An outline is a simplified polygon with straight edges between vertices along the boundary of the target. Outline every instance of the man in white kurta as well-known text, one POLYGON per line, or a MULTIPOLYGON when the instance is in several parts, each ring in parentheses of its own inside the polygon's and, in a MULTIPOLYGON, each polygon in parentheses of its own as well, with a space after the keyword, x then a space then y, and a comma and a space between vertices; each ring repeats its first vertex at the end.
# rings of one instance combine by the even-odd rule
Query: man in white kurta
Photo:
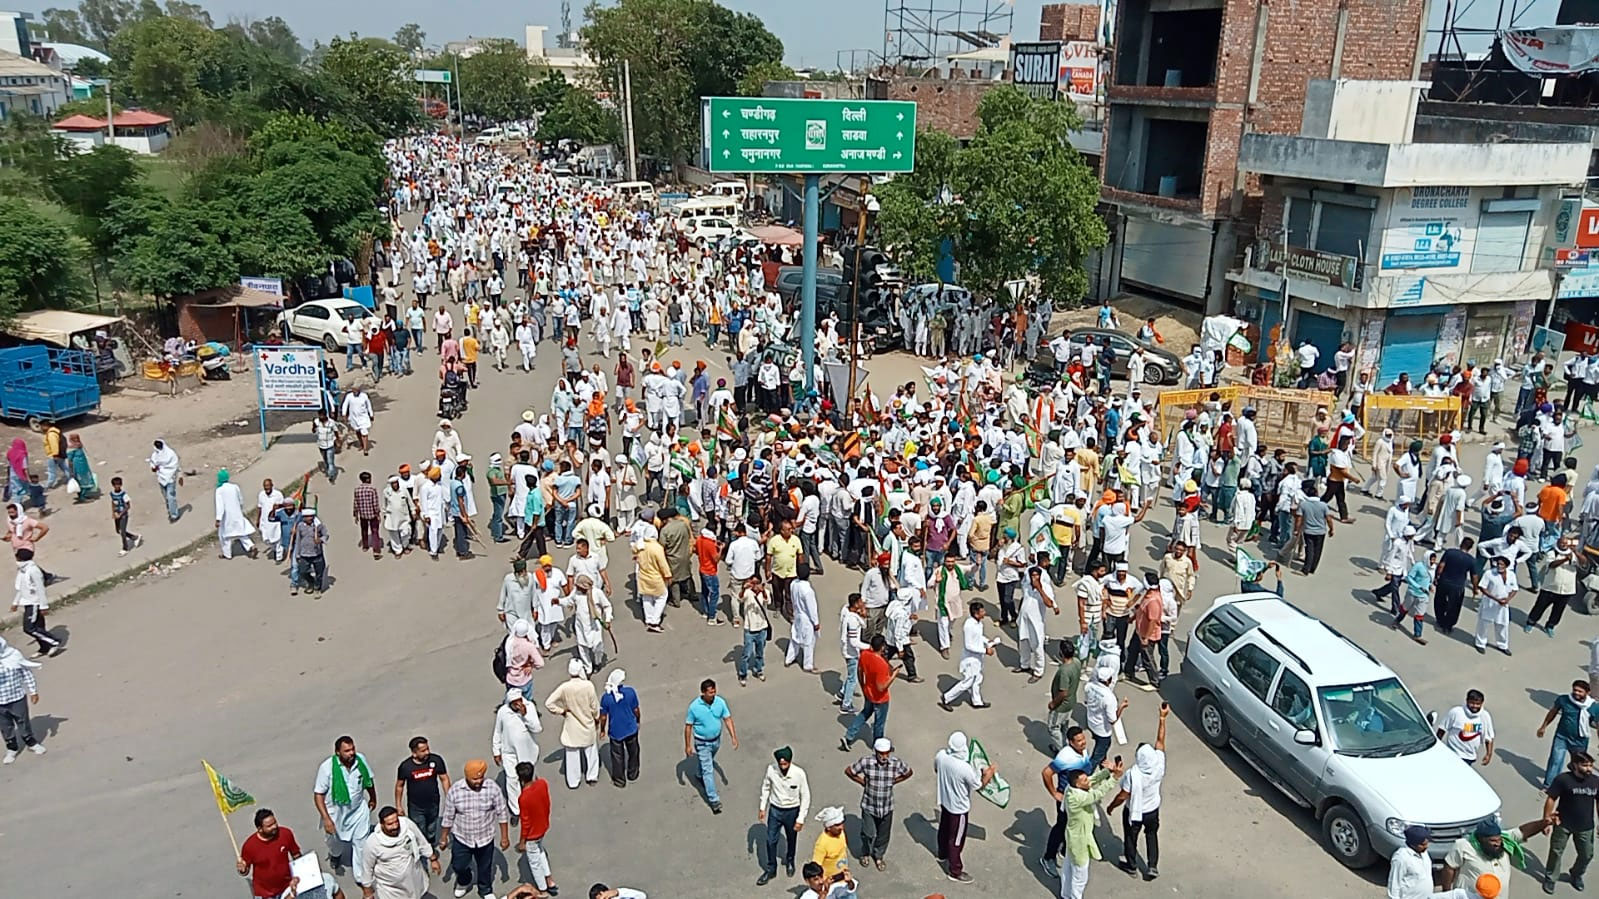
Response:
POLYGON ((380 816, 379 827, 368 839, 364 848, 362 866, 368 873, 368 885, 373 891, 373 899, 423 899, 428 889, 427 868, 439 873, 440 869, 435 850, 428 839, 412 821, 392 808, 384 807, 385 816, 380 816))
POLYGON ((793 609, 790 644, 785 657, 785 667, 799 659, 803 670, 809 673, 816 673, 814 658, 816 636, 819 630, 819 614, 815 592, 808 579, 797 579, 790 584, 790 599, 793 609))
POLYGON ((254 545, 250 538, 255 529, 246 517, 242 507, 242 493, 236 484, 231 483, 229 472, 225 469, 220 469, 217 474, 217 486, 215 492, 215 524, 217 529, 222 558, 231 559, 233 542, 237 539, 246 553, 254 554, 254 545))
POLYGON ((504 787, 509 804, 514 802, 519 793, 519 783, 514 771, 519 762, 525 761, 536 766, 541 761, 537 737, 542 731, 542 725, 535 705, 527 703, 519 687, 507 691, 505 703, 497 710, 491 744, 491 749, 496 763, 502 767, 504 775, 504 787))
POLYGON ((554 567, 550 556, 541 556, 539 567, 534 571, 533 578, 537 591, 537 607, 536 611, 537 637, 540 649, 547 652, 553 648, 558 639, 559 628, 564 620, 562 601, 568 581, 564 571, 554 567))
POLYGON ((389 478, 381 497, 382 523, 389 548, 395 557, 403 555, 411 540, 411 524, 413 508, 409 492, 402 487, 402 480, 397 474, 389 478))
POLYGON ((958 668, 962 679, 942 696, 939 705, 947 711, 950 710, 950 703, 964 693, 969 691, 973 708, 986 708, 988 704, 983 702, 981 696, 981 684, 983 680, 983 661, 985 656, 993 654, 993 649, 984 632, 985 608, 980 602, 973 602, 969 616, 963 624, 963 636, 962 657, 958 668))
POLYGON ((1480 652, 1485 650, 1491 637, 1499 650, 1509 656, 1509 603, 1519 588, 1515 574, 1507 557, 1495 556, 1489 562, 1489 569, 1481 578, 1478 585, 1479 598, 1478 619, 1475 631, 1475 648, 1480 652))
POLYGON ((275 561, 281 561, 282 525, 274 516, 274 512, 286 502, 283 494, 267 478, 258 494, 258 529, 263 542, 269 549, 275 561))
POLYGON ((1026 580, 1023 585, 1022 598, 1018 618, 1019 663, 1016 672, 1026 671, 1031 674, 1030 684, 1043 677, 1046 663, 1045 650, 1046 637, 1044 623, 1044 610, 1048 608, 1058 614, 1059 610, 1053 599, 1054 587, 1041 567, 1033 566, 1028 570, 1026 580))
POLYGON ((421 482, 418 502, 422 524, 425 529, 427 551, 436 560, 442 548, 445 520, 446 495, 441 479, 442 475, 437 466, 429 469, 427 478, 421 482))
POLYGON ((612 624, 614 612, 611 602, 589 574, 581 574, 572 578, 573 590, 563 600, 563 605, 572 614, 572 627, 579 660, 584 664, 586 678, 604 665, 606 660, 604 631, 612 624))

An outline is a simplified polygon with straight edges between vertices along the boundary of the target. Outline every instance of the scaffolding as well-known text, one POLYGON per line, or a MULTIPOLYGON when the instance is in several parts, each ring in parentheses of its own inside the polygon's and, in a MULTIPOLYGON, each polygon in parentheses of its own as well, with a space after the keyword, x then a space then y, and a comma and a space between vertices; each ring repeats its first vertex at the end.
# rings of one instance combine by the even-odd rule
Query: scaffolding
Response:
POLYGON ((999 46, 1011 36, 1015 0, 905 0, 885 0, 884 37, 882 58, 888 66, 903 72, 937 66, 953 54, 999 46))

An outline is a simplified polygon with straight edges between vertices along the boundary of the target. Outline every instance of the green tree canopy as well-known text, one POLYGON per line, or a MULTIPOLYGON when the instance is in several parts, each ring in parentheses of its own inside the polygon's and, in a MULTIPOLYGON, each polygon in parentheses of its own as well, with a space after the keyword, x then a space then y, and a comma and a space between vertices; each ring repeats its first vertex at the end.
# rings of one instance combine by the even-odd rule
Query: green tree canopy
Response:
POLYGON ((483 41, 477 53, 459 59, 459 85, 461 107, 465 114, 479 116, 492 121, 508 121, 530 117, 535 110, 532 86, 538 72, 529 61, 523 48, 511 40, 483 41))
POLYGON ((602 107, 590 92, 579 86, 571 84, 559 72, 551 72, 532 86, 534 108, 541 112, 536 139, 543 141, 570 139, 585 143, 609 143, 618 140, 620 126, 615 112, 602 107))
POLYGON ((420 121, 421 115, 412 78, 414 67, 408 54, 392 43, 378 38, 363 38, 353 34, 348 39, 334 38, 327 46, 318 66, 319 71, 348 96, 353 111, 375 132, 383 136, 396 136, 407 132, 420 121))
POLYGON ((958 149, 947 135, 922 130, 917 136, 917 170, 873 190, 881 202, 880 228, 909 271, 920 277, 934 277, 938 245, 952 239, 965 286, 979 293, 1004 298, 1003 282, 1037 272, 1045 296, 1077 302, 1085 295, 1088 284, 1082 260, 1107 241, 1106 227, 1096 211, 1099 179, 1067 141, 1066 135, 1081 124, 1069 103, 1032 98, 1009 84, 987 92, 979 105, 979 131, 966 147, 958 149))
POLYGON ((393 41, 395 45, 405 52, 414 54, 419 52, 423 49, 426 35, 422 28, 415 23, 406 23, 396 30, 393 41))
POLYGON ((634 98, 633 119, 639 150, 682 162, 698 143, 700 96, 735 94, 746 71, 759 64, 782 61, 783 45, 754 15, 733 12, 709 0, 621 0, 612 7, 591 3, 586 12, 588 23, 581 32, 588 52, 602 64, 607 86, 613 83, 623 60, 629 60, 634 98))
POLYGON ((71 307, 84 298, 87 286, 83 276, 84 243, 64 225, 49 218, 29 201, 13 197, 0 197, 0 231, 7 236, 0 244, 0 319, 8 318, 20 311, 33 309, 71 307))

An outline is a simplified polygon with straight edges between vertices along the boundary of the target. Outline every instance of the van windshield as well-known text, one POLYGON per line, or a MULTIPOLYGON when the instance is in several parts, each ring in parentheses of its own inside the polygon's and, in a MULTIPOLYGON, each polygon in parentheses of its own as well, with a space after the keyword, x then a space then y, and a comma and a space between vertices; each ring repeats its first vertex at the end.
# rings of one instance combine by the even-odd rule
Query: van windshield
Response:
POLYGON ((1411 697, 1396 677, 1370 683, 1319 688, 1317 692, 1324 718, 1332 732, 1330 742, 1335 752, 1354 757, 1395 757, 1423 751, 1431 747, 1435 741, 1433 731, 1411 697))

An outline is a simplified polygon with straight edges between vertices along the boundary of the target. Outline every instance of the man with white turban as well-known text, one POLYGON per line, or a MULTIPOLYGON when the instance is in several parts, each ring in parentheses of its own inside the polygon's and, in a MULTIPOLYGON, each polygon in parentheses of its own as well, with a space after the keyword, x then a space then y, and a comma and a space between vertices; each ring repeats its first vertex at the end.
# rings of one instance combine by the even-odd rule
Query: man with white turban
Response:
POLYGON ((8 765, 14 763, 23 745, 36 754, 46 753, 45 747, 38 743, 32 729, 28 708, 29 702, 38 703, 37 683, 32 670, 41 667, 39 663, 27 660, 20 651, 0 637, 0 732, 7 747, 3 763, 8 765))
POLYGON ((979 774, 969 760, 969 743, 964 732, 956 731, 950 735, 947 747, 936 754, 934 764, 939 809, 936 856, 941 861, 946 861, 949 879, 968 884, 974 879, 964 871, 961 855, 966 838, 967 818, 971 808, 971 794, 974 789, 983 789, 993 778, 997 770, 992 764, 979 774))
POLYGON ((518 791, 518 782, 514 773, 517 763, 525 761, 535 765, 541 760, 537 737, 542 731, 542 725, 535 706, 525 700, 520 688, 507 690, 504 704, 497 710, 491 745, 494 761, 503 768, 508 806, 514 807, 518 791))
POLYGON ((597 782, 599 773, 599 762, 597 745, 598 735, 597 723, 600 710, 597 694, 581 659, 573 658, 568 664, 569 679, 556 688, 545 702, 546 710, 564 717, 560 739, 565 751, 565 768, 566 782, 569 789, 577 789, 582 774, 590 785, 597 782))
POLYGON ((573 579, 574 589, 561 600, 562 606, 572 613, 572 625, 578 658, 583 666, 585 677, 590 676, 606 663, 604 633, 612 624, 614 613, 611 601, 588 574, 579 574, 573 579))
POLYGON ((368 877, 369 899, 422 899, 428 888, 427 868, 438 874, 441 870, 435 848, 418 826, 391 806, 386 806, 378 812, 379 829, 367 839, 363 852, 363 865, 368 877))

